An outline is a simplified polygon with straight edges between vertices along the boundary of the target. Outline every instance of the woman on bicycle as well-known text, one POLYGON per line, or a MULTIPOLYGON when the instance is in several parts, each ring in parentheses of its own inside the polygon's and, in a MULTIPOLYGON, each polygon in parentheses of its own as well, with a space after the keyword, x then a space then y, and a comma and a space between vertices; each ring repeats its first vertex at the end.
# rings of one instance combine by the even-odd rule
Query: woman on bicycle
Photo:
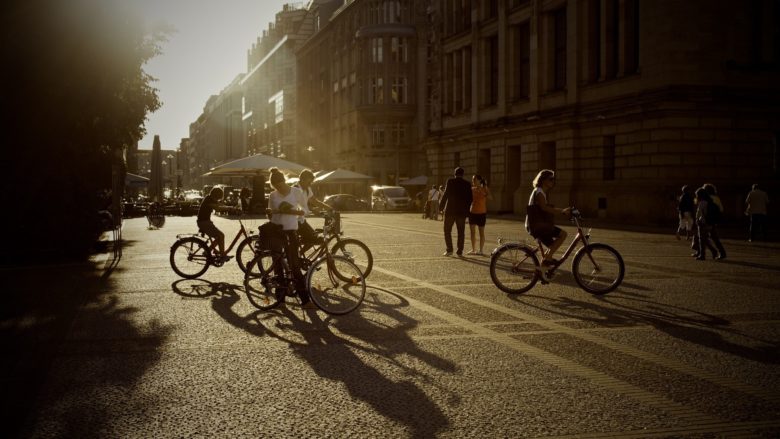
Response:
POLYGON ((554 214, 559 213, 568 217, 572 208, 556 208, 548 202, 547 193, 555 186, 555 174, 553 170, 545 169, 539 172, 533 181, 534 188, 529 199, 525 224, 527 231, 536 239, 542 242, 549 250, 544 253, 542 265, 553 266, 558 262, 552 257, 568 236, 566 232, 554 224, 554 214))
POLYGON ((211 220, 211 213, 216 209, 224 195, 223 189, 217 187, 213 187, 208 195, 204 198, 199 208, 197 216, 197 225, 200 231, 213 238, 219 250, 217 257, 226 260, 230 258, 225 253, 224 233, 217 228, 211 220))
POLYGON ((270 168, 270 183, 274 190, 269 196, 269 207, 271 215, 271 222, 282 226, 284 237, 285 246, 284 250, 295 281, 297 293, 303 305, 307 308, 313 307, 313 304, 309 305, 310 299, 306 291, 304 279, 300 267, 299 258, 298 219, 305 214, 305 198, 301 189, 289 186, 283 173, 278 168, 270 168))

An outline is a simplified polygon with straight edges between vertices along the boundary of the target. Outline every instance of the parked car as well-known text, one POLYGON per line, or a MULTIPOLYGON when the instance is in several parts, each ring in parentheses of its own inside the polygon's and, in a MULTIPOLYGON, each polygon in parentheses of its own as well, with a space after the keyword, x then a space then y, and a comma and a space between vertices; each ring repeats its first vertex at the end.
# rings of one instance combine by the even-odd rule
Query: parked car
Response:
POLYGON ((335 194, 324 197, 323 202, 337 211, 366 211, 370 210, 370 206, 367 201, 350 194, 335 194))
POLYGON ((389 210, 407 210, 411 208, 411 198, 405 188, 400 186, 371 186, 372 191, 371 204, 372 210, 378 211, 389 210))

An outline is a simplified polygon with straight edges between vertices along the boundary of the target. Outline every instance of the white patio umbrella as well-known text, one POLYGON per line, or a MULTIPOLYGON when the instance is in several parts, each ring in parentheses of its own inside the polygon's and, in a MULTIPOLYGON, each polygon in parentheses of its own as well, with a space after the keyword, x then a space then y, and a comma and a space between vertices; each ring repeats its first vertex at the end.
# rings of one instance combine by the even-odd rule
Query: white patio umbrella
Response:
POLYGON ((261 154, 251 156, 225 163, 210 169, 211 170, 202 176, 223 176, 228 177, 251 176, 256 175, 259 171, 263 171, 267 172, 269 168, 276 167, 282 171, 293 173, 298 173, 302 170, 307 168, 306 166, 276 157, 261 154))
POLYGON ((408 179, 399 182, 399 185, 404 186, 422 186, 427 185, 428 180, 427 176, 420 175, 422 176, 418 176, 408 179))
POLYGON ((352 171, 341 169, 336 169, 336 170, 322 174, 314 179, 314 183, 350 183, 361 182, 374 179, 374 177, 352 171))
POLYGON ((149 183, 149 178, 130 173, 126 173, 125 178, 125 186, 132 188, 142 188, 146 187, 149 183))

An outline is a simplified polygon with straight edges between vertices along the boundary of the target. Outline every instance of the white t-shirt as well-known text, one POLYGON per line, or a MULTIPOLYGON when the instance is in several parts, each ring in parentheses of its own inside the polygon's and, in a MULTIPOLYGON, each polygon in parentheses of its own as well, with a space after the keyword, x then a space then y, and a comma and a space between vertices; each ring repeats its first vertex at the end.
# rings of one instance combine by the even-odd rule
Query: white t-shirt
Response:
MULTIPOLYGON (((302 190, 296 187, 292 187, 287 196, 282 196, 278 191, 274 190, 269 196, 269 207, 273 210, 278 210, 280 205, 284 202, 286 202, 293 206, 294 209, 302 209, 306 211, 306 206, 305 197, 302 190)), ((298 230, 298 215, 291 214, 273 213, 271 222, 282 225, 284 230, 298 230)))
POLYGON ((440 191, 437 189, 431 189, 429 193, 429 196, 431 200, 435 201, 439 199, 440 195, 440 191))
MULTIPOLYGON (((299 186, 294 187, 300 189, 302 193, 303 197, 303 209, 306 215, 310 215, 311 211, 309 207, 309 201, 314 195, 313 191, 310 186, 307 190, 299 186)), ((302 216, 298 218, 299 223, 306 222, 305 217, 302 216)))
MULTIPOLYGON (((541 186, 537 187, 536 186, 529 197, 528 206, 534 205, 535 203, 535 199, 537 194, 541 193, 545 200, 546 203, 547 199, 546 194, 543 190, 541 186)), ((529 224, 529 220, 528 215, 526 215, 525 224, 526 229, 530 228, 529 224)))

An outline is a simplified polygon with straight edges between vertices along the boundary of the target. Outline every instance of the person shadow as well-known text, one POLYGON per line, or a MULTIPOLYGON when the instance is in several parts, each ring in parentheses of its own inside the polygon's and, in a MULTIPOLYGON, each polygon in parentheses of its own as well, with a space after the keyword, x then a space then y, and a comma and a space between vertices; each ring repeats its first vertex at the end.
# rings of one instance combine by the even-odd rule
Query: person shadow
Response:
POLYGON ((316 310, 293 310, 287 303, 269 311, 254 311, 243 315, 236 310, 243 286, 199 280, 197 288, 183 288, 177 284, 177 290, 196 291, 192 295, 211 299, 211 306, 215 313, 231 325, 255 336, 267 336, 288 343, 297 357, 304 361, 319 377, 343 383, 351 397, 369 404, 377 413, 403 426, 411 437, 422 438, 435 437, 449 426, 449 420, 442 409, 428 396, 421 386, 433 387, 447 395, 447 405, 456 406, 461 402, 459 395, 441 386, 438 380, 413 366, 411 362, 404 363, 401 358, 414 357, 434 370, 454 374, 460 370, 453 362, 420 348, 408 333, 418 325, 417 321, 405 315, 402 310, 410 305, 405 300, 389 291, 373 287, 359 310, 347 316, 328 316, 316 310), (378 361, 394 367, 399 373, 388 374, 368 361, 378 361), (392 323, 381 323, 374 316, 381 316, 392 323))
POLYGON ((550 306, 544 306, 523 302, 527 306, 554 313, 566 318, 573 318, 594 323, 606 327, 616 327, 648 325, 674 338, 715 350, 765 364, 780 364, 780 344, 775 341, 756 337, 740 331, 732 326, 730 321, 721 317, 674 305, 660 304, 640 295, 619 295, 620 302, 607 296, 600 296, 596 302, 580 300, 569 297, 550 298, 539 296, 528 296, 547 301, 550 306), (753 346, 732 341, 724 335, 729 335, 752 341, 753 346))

